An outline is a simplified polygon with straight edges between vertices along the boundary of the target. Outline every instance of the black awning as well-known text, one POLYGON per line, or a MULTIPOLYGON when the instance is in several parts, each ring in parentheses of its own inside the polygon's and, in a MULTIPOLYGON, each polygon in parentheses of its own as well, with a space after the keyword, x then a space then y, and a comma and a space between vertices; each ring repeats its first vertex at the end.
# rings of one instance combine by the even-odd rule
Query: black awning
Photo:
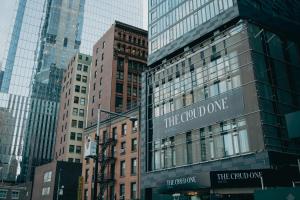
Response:
POLYGON ((203 192, 209 191, 209 187, 202 185, 198 183, 186 183, 188 184, 180 185, 174 185, 172 186, 164 185, 158 188, 158 192, 161 194, 170 194, 186 192, 200 191, 204 191, 203 192))

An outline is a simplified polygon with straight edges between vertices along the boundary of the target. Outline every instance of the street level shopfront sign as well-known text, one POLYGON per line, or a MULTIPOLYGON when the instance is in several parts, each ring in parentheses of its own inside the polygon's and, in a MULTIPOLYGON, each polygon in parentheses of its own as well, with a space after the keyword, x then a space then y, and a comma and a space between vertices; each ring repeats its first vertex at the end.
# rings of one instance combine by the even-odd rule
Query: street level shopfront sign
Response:
POLYGON ((262 184, 267 185, 271 185, 277 182, 276 177, 277 172, 273 170, 269 169, 255 169, 253 170, 247 170, 225 171, 214 171, 210 173, 211 185, 214 188, 238 187, 261 187, 262 184))
POLYGON ((196 178, 195 176, 191 176, 189 177, 184 177, 173 179, 166 180, 166 185, 169 186, 182 185, 192 183, 196 183, 196 178))
POLYGON ((230 92, 225 93, 209 99, 195 103, 191 105, 175 111, 156 118, 153 121, 153 137, 156 138, 166 137, 170 136, 193 129, 203 127, 215 122, 225 120, 231 118, 236 117, 242 114, 244 109, 244 104, 243 97, 241 89, 237 89, 230 92))
POLYGON ((159 193, 164 194, 172 194, 180 192, 185 192, 189 191, 189 192, 193 191, 208 190, 210 186, 209 174, 210 173, 206 172, 204 173, 190 174, 190 175, 175 177, 169 178, 162 181, 159 185, 160 185, 159 189, 159 193))

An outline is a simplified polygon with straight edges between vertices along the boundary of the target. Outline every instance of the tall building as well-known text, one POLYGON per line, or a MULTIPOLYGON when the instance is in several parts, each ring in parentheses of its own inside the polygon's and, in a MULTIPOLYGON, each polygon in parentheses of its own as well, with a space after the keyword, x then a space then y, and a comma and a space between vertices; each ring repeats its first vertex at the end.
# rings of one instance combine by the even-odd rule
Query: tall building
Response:
POLYGON ((85 120, 86 119, 88 95, 89 77, 90 72, 92 57, 84 54, 77 53, 71 60, 67 68, 64 73, 63 78, 62 88, 60 98, 60 107, 56 135, 55 158, 57 160, 73 162, 82 162, 83 152, 82 140, 83 128, 86 127, 85 120))
POLYGON ((111 25, 117 17, 132 16, 126 18, 126 22, 142 27, 142 5, 139 0, 122 2, 104 0, 100 1, 92 0, 70 0, 66 1, 52 0, 23 0, 16 2, 16 7, 13 14, 13 22, 8 35, 8 43, 3 56, 1 79, 0 106, 7 113, 3 113, 3 118, 7 115, 11 116, 13 123, 2 125, 9 128, 8 139, 2 140, 6 142, 0 149, 0 161, 4 164, 6 169, 16 166, 16 176, 13 180, 21 173, 18 180, 32 179, 33 171, 32 165, 39 165, 48 162, 53 158, 56 124, 59 106, 60 92, 60 85, 63 72, 72 56, 81 49, 86 52, 91 52, 92 46, 98 38, 104 24, 111 25), (106 7, 102 11, 101 6, 106 7), (108 12, 107 16, 102 14, 108 12))
MULTIPOLYGON (((139 152, 139 134, 138 121, 134 121, 130 120, 130 117, 138 119, 139 113, 138 107, 121 114, 125 116, 108 115, 108 114, 102 116, 99 128, 100 143, 99 150, 99 163, 98 167, 99 171, 98 178, 98 185, 97 196, 102 196, 107 200, 115 200, 140 199, 140 168, 139 163, 140 159, 139 152)), ((93 159, 87 158, 83 161, 82 170, 82 178, 83 182, 82 199, 89 200, 93 200, 94 176, 94 168, 95 164, 93 159)), ((95 122, 94 124, 86 128, 84 132, 84 147, 88 146, 90 141, 95 139, 97 129, 97 125, 95 122)))
POLYGON ((149 5, 149 70, 142 77, 141 122, 141 199, 150 200, 161 199, 254 199, 254 191, 262 187, 291 186, 292 180, 299 180, 297 165, 300 149, 299 141, 288 137, 285 115, 300 110, 299 67, 300 60, 299 21, 300 1, 290 1, 260 0, 256 1, 240 0, 184 0, 180 1, 150 0, 149 5))
POLYGON ((147 31, 139 28, 116 21, 106 33, 98 40, 93 49, 93 59, 91 73, 87 121, 91 124, 97 120, 97 110, 101 105, 103 110, 104 109, 114 112, 123 112, 137 106, 137 102, 140 100, 141 73, 147 68, 147 49, 148 45, 147 36, 147 31))

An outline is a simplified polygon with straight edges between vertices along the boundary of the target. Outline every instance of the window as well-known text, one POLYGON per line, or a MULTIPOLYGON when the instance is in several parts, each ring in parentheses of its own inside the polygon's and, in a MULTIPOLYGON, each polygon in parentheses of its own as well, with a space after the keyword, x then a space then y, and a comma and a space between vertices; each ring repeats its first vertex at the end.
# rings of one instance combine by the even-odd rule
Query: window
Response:
POLYGON ((71 132, 70 136, 70 140, 75 140, 76 134, 75 132, 71 132))
POLYGON ((104 57, 104 53, 102 53, 101 58, 103 62, 104 57))
POLYGON ((68 158, 68 162, 73 162, 74 159, 72 158, 68 158))
POLYGON ((0 199, 6 199, 7 195, 7 190, 0 189, 0 199))
POLYGON ((127 131, 127 124, 122 124, 122 136, 125 136, 127 131))
POLYGON ((83 128, 83 121, 78 121, 78 128, 83 128))
POLYGON ((87 76, 82 76, 82 82, 86 83, 87 81, 87 76))
POLYGON ((76 79, 77 81, 81 81, 81 75, 77 74, 76 75, 76 79))
POLYGON ((80 71, 82 70, 82 64, 78 64, 77 66, 77 70, 80 71))
POLYGON ((80 109, 79 112, 79 116, 84 117, 84 109, 80 109))
POLYGON ((12 191, 11 194, 11 198, 14 199, 19 199, 19 191, 12 191))
POLYGON ((80 98, 80 105, 85 105, 85 98, 80 98))
POLYGON ((80 92, 80 86, 79 85, 75 85, 75 92, 80 92))
POLYGON ((77 133, 77 141, 82 141, 82 133, 77 133))
POLYGON ((118 135, 117 131, 117 127, 113 127, 112 132, 114 139, 117 139, 117 133, 118 135))
POLYGON ((116 86, 116 92, 119 93, 123 93, 123 84, 119 83, 117 83, 116 86))
POLYGON ((74 96, 74 103, 78 104, 79 102, 79 97, 74 96))
POLYGON ((131 151, 136 151, 137 149, 137 140, 135 137, 133 140, 132 138, 131 145, 131 151))
POLYGON ((131 175, 136 175, 137 169, 136 170, 137 166, 137 159, 136 158, 132 158, 131 161, 131 175))
POLYGON ((42 190, 42 196, 45 196, 50 194, 50 187, 44 187, 42 190))
POLYGON ((44 173, 44 182, 51 182, 52 171, 48 171, 44 173))
POLYGON ((121 198, 125 199, 125 184, 120 184, 120 198, 123 197, 121 198))
POLYGON ((84 65, 83 71, 86 72, 88 71, 88 66, 86 65, 84 65))
POLYGON ((80 159, 75 159, 75 163, 80 163, 80 159))
POLYGON ((74 153, 75 148, 74 145, 69 145, 69 153, 74 153))
POLYGON ((78 108, 73 108, 72 115, 77 116, 78 114, 78 108))
POLYGON ((131 199, 136 199, 137 190, 137 186, 135 182, 134 182, 132 183, 131 184, 131 199))
POLYGON ((86 94, 86 87, 82 86, 81 89, 81 93, 86 94))
POLYGON ((102 49, 105 48, 105 44, 106 44, 104 40, 102 44, 102 49))
POLYGON ((72 120, 71 125, 73 128, 77 128, 77 120, 72 120))
POLYGON ((77 154, 81 154, 81 146, 76 146, 76 152, 77 154))
POLYGON ((120 71, 117 71, 116 78, 120 80, 123 80, 124 78, 124 73, 120 71))
POLYGON ((126 142, 124 141, 122 142, 121 143, 121 147, 120 151, 121 155, 125 154, 126 142))
POLYGON ((121 161, 120 164, 120 176, 125 176, 125 161, 121 161))
POLYGON ((64 43, 63 41, 64 45, 63 43, 64 47, 67 47, 68 43, 68 38, 64 38, 64 43))

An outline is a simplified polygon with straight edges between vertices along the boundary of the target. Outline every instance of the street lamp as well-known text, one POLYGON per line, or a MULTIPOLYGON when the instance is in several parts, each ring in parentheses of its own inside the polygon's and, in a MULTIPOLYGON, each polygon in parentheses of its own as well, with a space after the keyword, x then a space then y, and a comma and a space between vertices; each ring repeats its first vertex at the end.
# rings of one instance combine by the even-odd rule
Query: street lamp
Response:
MULTIPOLYGON (((108 114, 109 114, 122 117, 129 118, 129 120, 133 123, 138 120, 136 117, 132 117, 124 114, 113 112, 102 109, 101 110, 101 105, 99 109, 97 109, 97 127, 95 141, 96 139, 96 155, 94 161, 95 159, 94 176, 94 192, 93 199, 96 200, 97 200, 97 192, 98 172, 99 154, 99 132, 101 117, 101 112, 108 114)), ((101 199, 102 199, 102 196, 98 198, 101 199)))

